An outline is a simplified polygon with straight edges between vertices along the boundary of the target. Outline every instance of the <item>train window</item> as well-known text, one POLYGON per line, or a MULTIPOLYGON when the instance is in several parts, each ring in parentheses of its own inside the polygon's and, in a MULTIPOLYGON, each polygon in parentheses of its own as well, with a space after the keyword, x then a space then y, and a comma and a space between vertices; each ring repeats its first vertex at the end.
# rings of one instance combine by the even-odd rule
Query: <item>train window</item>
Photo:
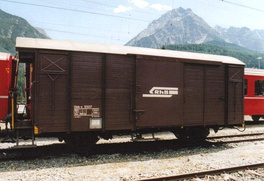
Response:
POLYGON ((248 80, 246 79, 244 79, 244 95, 247 95, 248 91, 248 80))
POLYGON ((256 80, 255 83, 255 95, 263 95, 264 97, 264 80, 256 80))

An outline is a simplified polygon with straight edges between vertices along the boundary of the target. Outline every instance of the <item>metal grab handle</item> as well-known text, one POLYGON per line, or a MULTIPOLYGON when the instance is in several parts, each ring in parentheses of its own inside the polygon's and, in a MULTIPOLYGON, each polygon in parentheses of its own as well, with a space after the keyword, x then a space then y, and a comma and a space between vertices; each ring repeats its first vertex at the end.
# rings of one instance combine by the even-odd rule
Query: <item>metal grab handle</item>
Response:
POLYGON ((136 113, 142 113, 146 111, 147 110, 132 110, 136 113))

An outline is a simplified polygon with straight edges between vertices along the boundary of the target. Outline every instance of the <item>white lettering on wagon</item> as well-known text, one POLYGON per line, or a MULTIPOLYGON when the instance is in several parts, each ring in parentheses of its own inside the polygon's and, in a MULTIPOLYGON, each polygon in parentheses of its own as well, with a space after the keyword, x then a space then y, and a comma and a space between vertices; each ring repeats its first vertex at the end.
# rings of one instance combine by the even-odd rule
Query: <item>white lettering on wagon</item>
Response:
POLYGON ((170 98, 174 95, 178 95, 178 87, 152 87, 149 92, 151 94, 144 94, 141 96, 145 97, 160 98, 170 98))
POLYGON ((84 105, 82 106, 78 105, 74 105, 74 118, 89 117, 94 117, 92 118, 99 117, 100 117, 100 109, 98 108, 93 108, 92 105, 84 105))
POLYGON ((8 99, 8 96, 0 95, 0 99, 8 99))

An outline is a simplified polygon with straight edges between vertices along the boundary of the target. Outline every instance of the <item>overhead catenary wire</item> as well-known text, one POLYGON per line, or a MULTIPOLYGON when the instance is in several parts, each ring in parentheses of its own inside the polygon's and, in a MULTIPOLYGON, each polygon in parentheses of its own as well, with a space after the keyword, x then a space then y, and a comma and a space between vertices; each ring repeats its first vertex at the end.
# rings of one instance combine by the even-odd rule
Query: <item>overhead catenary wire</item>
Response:
MULTIPOLYGON (((71 6, 70 8, 66 7, 58 6, 54 6, 42 4, 31 3, 15 1, 16 0, 0 0, 0 1, 14 3, 22 4, 30 6, 35 6, 52 9, 75 12, 81 13, 92 14, 98 16, 103 16, 120 19, 120 21, 126 20, 145 23, 147 22, 151 22, 153 20, 148 20, 140 18, 134 18, 130 16, 121 16, 104 13, 89 11, 77 9, 75 9, 71 6)), ((83 33, 69 31, 61 30, 54 28, 42 28, 45 30, 56 32, 64 33, 73 34, 81 36, 96 37, 94 38, 108 39, 120 41, 120 37, 116 38, 106 37, 107 36, 101 37, 87 34, 83 33)), ((236 3, 231 2, 227 0, 220 0, 223 2, 246 8, 257 11, 264 12, 263 10, 251 7, 236 3)), ((87 0, 82 0, 82 1, 96 4, 109 7, 115 7, 115 6, 105 3, 98 2, 87 0)), ((111 31, 114 33, 124 34, 130 34, 130 30, 126 33, 123 30, 115 31, 113 29, 109 30, 103 30, 102 28, 102 31, 107 31, 107 32, 111 31)), ((71 26, 71 27, 75 28, 89 28, 83 26, 71 26)), ((69 26, 65 24, 66 25, 54 23, 52 23, 56 26, 69 26)), ((38 23, 43 24, 52 24, 50 23, 42 22, 38 22, 38 23)), ((91 27, 93 28, 88 27, 93 30, 97 28, 91 27)), ((232 36, 237 36, 238 38, 238 35, 234 35, 232 36)), ((259 38, 255 38, 253 39, 257 39, 259 38)), ((146 12, 144 13, 149 13, 147 12, 146 12)))
MULTIPOLYGON (((97 16, 101 16, 113 18, 120 19, 121 22, 126 21, 128 21, 132 23, 133 21, 139 23, 147 23, 153 20, 148 19, 150 20, 139 18, 133 18, 130 13, 128 16, 123 16, 113 15, 105 13, 96 12, 84 10, 80 10, 79 7, 85 8, 82 6, 76 6, 76 4, 70 6, 70 8, 66 7, 67 3, 61 4, 59 8, 56 4, 59 5, 55 2, 49 2, 49 4, 48 5, 42 4, 31 3, 25 2, 21 2, 13 0, 0 0, 4 2, 20 4, 28 6, 32 6, 51 9, 66 11, 81 13, 89 14, 97 16), (78 7, 78 9, 74 9, 74 7, 78 7), (54 5, 55 6, 51 6, 50 4, 54 5)), ((112 29, 103 30, 101 31, 110 32, 108 31, 115 33, 113 34, 118 34, 118 38, 116 37, 112 37, 116 35, 114 35, 110 37, 101 37, 87 34, 83 33, 75 32, 68 31, 51 28, 41 28, 48 31, 64 33, 89 37, 112 40, 120 42, 121 41, 125 41, 120 38, 120 34, 126 35, 127 34, 131 34, 130 30, 126 31, 121 31, 117 32, 112 29)), ((53 25, 58 26, 65 26, 73 28, 83 28, 81 29, 87 28, 96 30, 97 29, 93 27, 76 26, 72 26, 60 24, 53 23, 53 25)), ((111 5, 103 3, 99 3, 92 1, 82 0, 85 2, 100 4, 101 5, 111 7, 116 7, 111 5)), ((38 22, 38 24, 52 24, 50 23, 42 22, 38 22)), ((141 11, 137 11, 137 12, 151 14, 153 13, 150 13, 141 11)), ((143 17, 148 17, 146 16, 140 16, 143 17)), ((99 31, 100 29, 97 28, 99 31)))
POLYGON ((264 10, 259 9, 252 7, 240 4, 232 2, 225 0, 220 0, 220 1, 231 4, 237 6, 249 9, 257 11, 262 12, 264 13, 264 10))
POLYGON ((83 13, 92 14, 102 16, 115 17, 113 18, 127 19, 136 21, 140 21, 149 22, 149 21, 143 19, 128 17, 113 15, 102 13, 95 12, 82 10, 78 9, 79 10, 75 9, 59 7, 49 6, 50 5, 37 4, 31 3, 21 2, 10 0, 0 0, 1 1, 15 3, 22 4, 26 5, 35 6, 46 8, 61 10, 74 12, 83 13))

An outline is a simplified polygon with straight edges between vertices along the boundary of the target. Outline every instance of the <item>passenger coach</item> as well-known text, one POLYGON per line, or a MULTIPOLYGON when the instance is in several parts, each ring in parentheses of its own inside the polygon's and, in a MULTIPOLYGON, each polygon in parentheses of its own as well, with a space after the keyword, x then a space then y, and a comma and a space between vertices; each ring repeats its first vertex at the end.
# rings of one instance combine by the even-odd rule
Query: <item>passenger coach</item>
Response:
POLYGON ((9 89, 11 84, 12 66, 12 61, 13 57, 9 54, 0 52, 0 76, 1 80, 0 89, 0 120, 3 120, 4 118, 8 112, 8 105, 9 89))
MULTIPOLYGON (((25 64, 26 102, 30 110, 30 119, 34 136, 56 136, 67 143, 74 144, 86 144, 95 143, 99 137, 107 139, 116 134, 130 134, 140 138, 143 133, 152 133, 158 131, 172 131, 178 138, 189 139, 205 138, 209 133, 210 127, 216 131, 220 128, 239 126, 243 125, 243 94, 244 64, 240 61, 231 57, 194 53, 144 48, 81 43, 66 41, 60 41, 41 39, 17 38, 16 45, 19 56, 19 64, 25 64)), ((18 130, 23 121, 14 120, 14 128, 18 130)))
POLYGON ((245 81, 244 85, 245 103, 245 115, 249 115, 252 117, 253 121, 259 121, 260 117, 264 117, 264 70, 262 69, 252 69, 246 68, 245 71, 245 81))

